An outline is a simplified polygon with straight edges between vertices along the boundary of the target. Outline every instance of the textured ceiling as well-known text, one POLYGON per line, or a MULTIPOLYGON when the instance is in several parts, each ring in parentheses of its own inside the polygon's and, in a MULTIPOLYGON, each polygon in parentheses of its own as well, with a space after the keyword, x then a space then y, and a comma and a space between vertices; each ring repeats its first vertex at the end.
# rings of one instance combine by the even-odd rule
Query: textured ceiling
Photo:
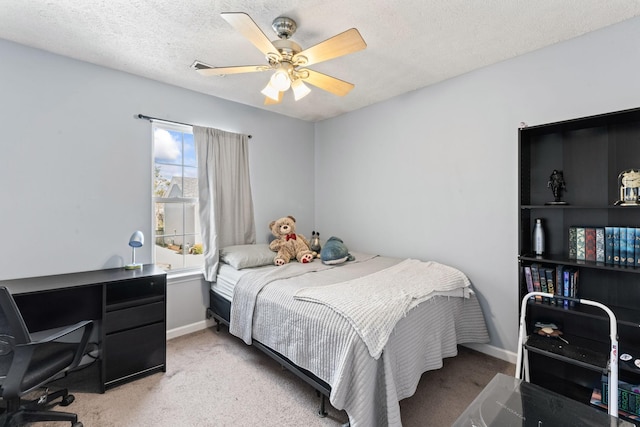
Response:
POLYGON ((184 2, 171 0, 1 0, 0 5, 0 38, 81 60, 305 120, 316 121, 332 117, 519 55, 640 15, 640 0, 384 0, 261 0, 191 0, 184 2), (262 53, 220 17, 220 12, 243 12, 248 13, 271 40, 277 39, 270 25, 277 16, 287 16, 297 21, 298 29, 292 38, 304 49, 353 27, 359 30, 367 45, 365 50, 308 67, 355 84, 355 88, 345 97, 339 97, 312 86, 312 93, 296 103, 289 91, 280 105, 265 106, 260 91, 268 81, 270 72, 203 77, 189 67, 196 59, 213 66, 253 65, 266 63, 262 53))

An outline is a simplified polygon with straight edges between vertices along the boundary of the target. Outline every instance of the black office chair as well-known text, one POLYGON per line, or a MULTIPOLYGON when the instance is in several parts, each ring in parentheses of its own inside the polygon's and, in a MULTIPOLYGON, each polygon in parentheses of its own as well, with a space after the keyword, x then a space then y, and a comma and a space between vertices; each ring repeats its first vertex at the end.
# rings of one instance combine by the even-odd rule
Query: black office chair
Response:
POLYGON ((37 399, 30 401, 23 400, 25 395, 41 387, 62 374, 78 366, 84 354, 93 326, 93 321, 83 321, 59 331, 44 339, 33 341, 14 299, 5 287, 0 287, 0 395, 7 408, 0 416, 0 426, 19 426, 26 423, 46 421, 69 421, 73 427, 82 427, 76 414, 49 410, 54 400, 61 397, 61 406, 68 406, 75 398, 65 389, 52 393, 47 392, 37 399))

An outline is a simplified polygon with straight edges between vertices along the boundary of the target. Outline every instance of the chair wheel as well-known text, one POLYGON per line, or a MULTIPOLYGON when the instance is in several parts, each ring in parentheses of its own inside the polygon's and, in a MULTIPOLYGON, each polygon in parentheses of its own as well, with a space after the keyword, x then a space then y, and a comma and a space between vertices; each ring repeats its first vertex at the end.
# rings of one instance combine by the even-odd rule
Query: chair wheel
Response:
MULTIPOLYGON (((73 395, 69 394, 63 398, 60 404, 62 406, 69 406, 70 404, 74 402, 75 398, 73 395)), ((79 426, 82 427, 82 425, 79 426)), ((75 425, 73 426, 75 427, 75 425)))
POLYGON ((81 422, 77 422, 73 424, 72 423, 72 427, 83 427, 83 424, 81 422))

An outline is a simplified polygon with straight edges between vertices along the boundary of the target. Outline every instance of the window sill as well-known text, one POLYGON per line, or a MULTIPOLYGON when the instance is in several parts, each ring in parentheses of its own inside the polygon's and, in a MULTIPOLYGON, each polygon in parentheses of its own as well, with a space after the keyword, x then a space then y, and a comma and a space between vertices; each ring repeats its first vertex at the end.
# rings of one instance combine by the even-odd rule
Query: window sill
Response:
POLYGON ((167 283, 178 283, 187 281, 195 279, 203 279, 203 270, 189 270, 187 271, 181 271, 175 272, 167 271, 167 283))

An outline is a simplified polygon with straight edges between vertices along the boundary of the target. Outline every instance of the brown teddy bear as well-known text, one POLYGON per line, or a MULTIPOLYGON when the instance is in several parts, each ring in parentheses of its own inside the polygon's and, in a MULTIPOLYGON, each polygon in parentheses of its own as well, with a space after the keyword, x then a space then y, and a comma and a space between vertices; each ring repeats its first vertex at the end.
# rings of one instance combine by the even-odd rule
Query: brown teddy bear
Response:
POLYGON ((312 261, 317 254, 310 250, 310 245, 306 238, 300 234, 296 234, 295 223, 295 219, 292 215, 270 222, 269 227, 272 233, 276 237, 270 244, 270 249, 278 253, 273 262, 279 266, 289 263, 293 257, 302 263, 308 263, 312 261))

